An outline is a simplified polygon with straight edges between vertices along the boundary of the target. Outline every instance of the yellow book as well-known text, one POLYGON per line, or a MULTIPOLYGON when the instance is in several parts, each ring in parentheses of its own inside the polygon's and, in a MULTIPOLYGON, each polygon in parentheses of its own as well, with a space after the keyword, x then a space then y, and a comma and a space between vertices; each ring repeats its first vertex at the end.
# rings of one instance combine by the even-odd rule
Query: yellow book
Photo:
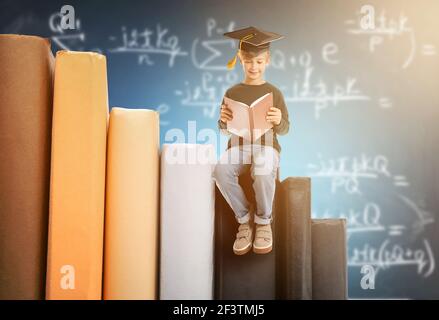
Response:
POLYGON ((113 107, 110 114, 110 121, 108 133, 108 153, 106 195, 104 282, 104 299, 118 300, 123 299, 157 299, 158 257, 159 183, 159 115, 156 111, 144 109, 126 109, 113 107))

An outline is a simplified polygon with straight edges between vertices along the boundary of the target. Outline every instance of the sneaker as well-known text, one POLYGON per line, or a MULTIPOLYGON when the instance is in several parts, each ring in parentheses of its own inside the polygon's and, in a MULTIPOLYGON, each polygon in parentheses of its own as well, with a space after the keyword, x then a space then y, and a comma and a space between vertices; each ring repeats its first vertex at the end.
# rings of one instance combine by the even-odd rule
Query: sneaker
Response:
POLYGON ((240 225, 238 229, 238 233, 236 235, 236 239, 233 246, 233 252, 237 255, 243 255, 250 251, 252 247, 252 241, 253 231, 251 225, 247 222, 248 223, 240 224, 240 225))
POLYGON ((256 227, 255 237, 253 245, 253 251, 258 254, 264 254, 268 253, 272 251, 272 234, 271 225, 269 224, 265 225, 261 225, 257 224, 256 227))

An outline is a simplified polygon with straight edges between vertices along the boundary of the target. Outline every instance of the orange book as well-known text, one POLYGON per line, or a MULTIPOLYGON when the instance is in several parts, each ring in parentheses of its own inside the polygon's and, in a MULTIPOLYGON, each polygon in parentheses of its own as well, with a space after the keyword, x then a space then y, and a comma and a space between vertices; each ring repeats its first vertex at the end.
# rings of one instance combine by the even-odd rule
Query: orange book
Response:
POLYGON ((80 299, 101 299, 103 263, 103 241, 105 192, 106 146, 108 107, 106 63, 106 57, 96 53, 61 51, 56 54, 55 71, 51 160, 50 199, 46 298, 51 300, 80 299))
POLYGON ((266 114, 273 105, 273 94, 270 92, 255 100, 250 106, 242 102, 231 99, 227 97, 224 97, 224 103, 233 111, 233 119, 227 122, 227 129, 229 132, 244 138, 245 140, 253 142, 257 141, 264 134, 273 127, 273 124, 266 121, 266 114))

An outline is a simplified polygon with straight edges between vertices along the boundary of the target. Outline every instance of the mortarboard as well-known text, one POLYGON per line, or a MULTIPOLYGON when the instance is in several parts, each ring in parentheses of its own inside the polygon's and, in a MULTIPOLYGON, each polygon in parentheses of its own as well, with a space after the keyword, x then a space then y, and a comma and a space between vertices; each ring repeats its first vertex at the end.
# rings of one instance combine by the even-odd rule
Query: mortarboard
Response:
MULTIPOLYGON (((225 33, 224 32, 224 36, 234 39, 239 40, 239 48, 238 53, 240 49, 241 50, 249 52, 253 52, 257 54, 269 48, 271 42, 284 38, 285 37, 276 33, 264 31, 260 29, 253 27, 249 27, 241 29, 225 33)), ((236 63, 237 59, 237 53, 234 58, 229 61, 227 65, 228 69, 232 69, 236 63)))

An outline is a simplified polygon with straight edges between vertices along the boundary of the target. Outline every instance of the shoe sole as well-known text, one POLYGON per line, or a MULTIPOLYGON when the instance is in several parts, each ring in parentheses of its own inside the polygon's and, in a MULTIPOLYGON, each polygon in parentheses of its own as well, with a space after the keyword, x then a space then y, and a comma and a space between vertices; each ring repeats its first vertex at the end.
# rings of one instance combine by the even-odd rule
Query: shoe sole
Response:
POLYGON ((253 246, 253 252, 257 254, 266 254, 272 251, 272 244, 271 246, 263 248, 260 248, 253 246))
POLYGON ((234 248, 233 249, 234 254, 237 255, 243 255, 249 252, 250 251, 252 247, 252 243, 251 243, 247 246, 249 247, 243 248, 245 249, 238 250, 234 248))

